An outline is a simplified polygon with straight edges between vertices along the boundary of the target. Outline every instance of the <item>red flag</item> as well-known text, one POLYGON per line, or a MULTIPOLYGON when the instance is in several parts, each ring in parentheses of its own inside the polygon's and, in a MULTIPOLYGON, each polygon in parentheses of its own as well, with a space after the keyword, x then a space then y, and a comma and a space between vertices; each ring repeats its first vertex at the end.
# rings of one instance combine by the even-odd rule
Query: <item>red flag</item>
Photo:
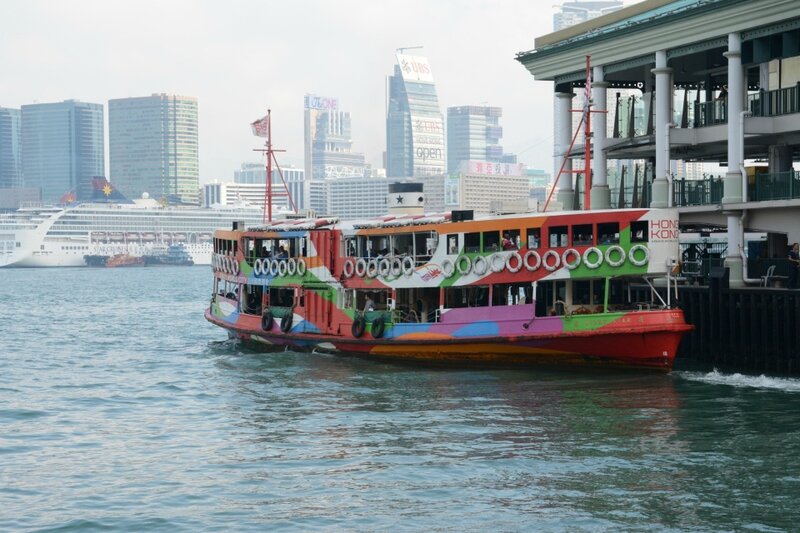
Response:
POLYGON ((253 135, 264 138, 268 137, 268 123, 269 119, 267 115, 251 123, 251 127, 253 135))

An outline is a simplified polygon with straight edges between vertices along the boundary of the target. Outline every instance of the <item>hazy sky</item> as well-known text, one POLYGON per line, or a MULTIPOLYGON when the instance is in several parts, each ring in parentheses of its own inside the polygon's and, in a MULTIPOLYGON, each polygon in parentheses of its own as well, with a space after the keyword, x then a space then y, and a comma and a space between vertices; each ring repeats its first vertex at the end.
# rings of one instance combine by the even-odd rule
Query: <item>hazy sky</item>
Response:
POLYGON ((554 0, 439 1, 408 0, 400 2, 374 0, 302 1, 126 1, 100 0, 0 1, 0 106, 17 107, 29 103, 75 99, 107 105, 109 99, 163 92, 195 96, 199 99, 200 182, 230 178, 243 161, 258 160, 259 140, 251 135, 249 123, 272 109, 275 146, 288 150, 278 156, 282 164, 302 166, 303 96, 308 93, 339 98, 340 108, 352 113, 354 150, 364 152, 369 163, 380 168, 385 144, 385 79, 393 71, 395 48, 422 45, 432 67, 443 114, 448 106, 485 104, 502 107, 505 152, 514 152, 530 167, 552 170, 552 85, 537 81, 514 59, 516 52, 533 49, 535 37, 551 31, 554 0))

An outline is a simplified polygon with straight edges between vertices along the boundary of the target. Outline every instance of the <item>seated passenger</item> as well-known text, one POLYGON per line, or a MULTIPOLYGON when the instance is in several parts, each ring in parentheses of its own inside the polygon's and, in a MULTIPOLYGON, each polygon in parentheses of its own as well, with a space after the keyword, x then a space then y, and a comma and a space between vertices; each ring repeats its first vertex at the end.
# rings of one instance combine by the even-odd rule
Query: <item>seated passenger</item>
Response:
POLYGON ((374 301, 372 300, 371 296, 368 295, 366 298, 363 311, 365 313, 370 311, 374 311, 375 309, 374 301))
POLYGON ((278 251, 276 258, 280 260, 283 260, 288 259, 288 253, 283 246, 279 246, 278 251))
POLYGON ((502 244, 503 250, 516 250, 516 244, 511 238, 509 233, 505 233, 504 236, 502 244))

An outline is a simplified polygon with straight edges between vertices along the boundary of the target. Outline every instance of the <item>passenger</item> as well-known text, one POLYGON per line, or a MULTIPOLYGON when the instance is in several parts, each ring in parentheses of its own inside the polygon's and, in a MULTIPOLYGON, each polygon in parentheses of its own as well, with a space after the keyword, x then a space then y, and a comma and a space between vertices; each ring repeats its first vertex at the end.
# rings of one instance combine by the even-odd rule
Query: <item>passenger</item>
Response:
POLYGON ((502 244, 503 250, 516 250, 517 248, 516 244, 507 231, 504 235, 504 236, 502 244))
POLYGON ((375 306, 373 301, 370 295, 367 295, 365 300, 364 309, 363 308, 364 313, 375 310, 375 306))
POLYGON ((284 260, 288 259, 288 254, 284 247, 283 246, 279 246, 278 251, 276 258, 280 260, 284 260))

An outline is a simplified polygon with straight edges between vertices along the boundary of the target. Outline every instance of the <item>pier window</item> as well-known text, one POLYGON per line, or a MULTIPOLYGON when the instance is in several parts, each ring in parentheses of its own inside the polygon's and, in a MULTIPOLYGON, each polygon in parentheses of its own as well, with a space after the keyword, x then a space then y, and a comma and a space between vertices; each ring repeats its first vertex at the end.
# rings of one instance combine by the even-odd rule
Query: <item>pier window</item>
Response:
POLYGON ((619 243, 619 223, 615 222, 603 223, 598 224, 598 244, 615 244, 619 243))
POLYGON ((467 286, 465 287, 450 287, 444 289, 445 308, 482 307, 489 306, 489 286, 467 286))
POLYGON ((591 246, 593 243, 593 224, 582 224, 573 226, 573 246, 591 246))
POLYGON ((541 242, 541 228, 528 228, 526 232, 527 234, 527 247, 530 249, 539 249, 541 242))
POLYGON ((549 245, 551 248, 558 247, 564 247, 568 246, 568 226, 554 226, 549 228, 549 245))
POLYGON ((480 233, 474 232, 476 233, 468 233, 464 234, 464 244, 466 253, 476 253, 480 251, 480 233))
POLYGON ((648 221, 636 221, 631 223, 631 230, 630 239, 631 243, 648 242, 648 221))

